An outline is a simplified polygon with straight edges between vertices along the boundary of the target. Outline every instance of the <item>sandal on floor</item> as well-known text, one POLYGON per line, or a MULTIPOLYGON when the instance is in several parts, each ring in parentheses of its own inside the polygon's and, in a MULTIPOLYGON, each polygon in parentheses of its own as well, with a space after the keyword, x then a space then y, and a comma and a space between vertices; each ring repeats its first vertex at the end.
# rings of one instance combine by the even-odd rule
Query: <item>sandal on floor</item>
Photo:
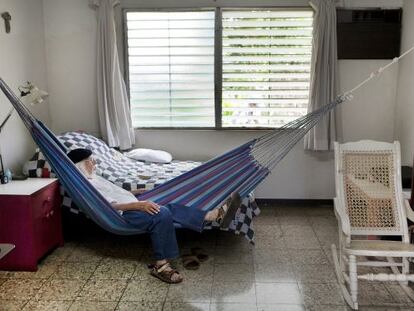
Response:
POLYGON ((191 248, 191 252, 194 256, 198 257, 197 258, 201 263, 207 261, 209 258, 209 256, 205 253, 203 249, 199 247, 193 247, 195 248, 191 248))
POLYGON ((185 269, 190 270, 195 270, 199 269, 200 265, 200 261, 199 260, 196 256, 192 255, 184 255, 180 258, 182 258, 182 262, 185 269))
POLYGON ((224 229, 228 228, 231 222, 234 218, 236 214, 237 211, 241 205, 241 198, 238 192, 233 192, 226 202, 227 209, 224 214, 225 215, 221 215, 221 217, 220 228, 224 229))
POLYGON ((165 263, 165 264, 158 267, 156 265, 152 265, 152 270, 151 268, 150 274, 155 277, 156 277, 164 282, 171 284, 176 284, 182 282, 183 280, 179 272, 171 267, 170 263, 165 263), (178 275, 180 277, 176 280, 174 280, 173 277, 174 274, 178 275))

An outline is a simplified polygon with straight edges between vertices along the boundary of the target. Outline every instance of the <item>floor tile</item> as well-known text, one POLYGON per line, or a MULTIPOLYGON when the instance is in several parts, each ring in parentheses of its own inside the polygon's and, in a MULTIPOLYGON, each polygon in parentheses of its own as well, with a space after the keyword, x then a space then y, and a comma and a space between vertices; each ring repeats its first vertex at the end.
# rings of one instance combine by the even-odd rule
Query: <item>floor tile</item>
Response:
POLYGON ((339 245, 339 236, 337 227, 322 227, 318 228, 315 228, 315 233, 321 245, 329 247, 333 244, 338 245, 339 245))
POLYGON ((212 292, 212 296, 211 303, 245 303, 256 304, 256 297, 255 282, 219 282, 217 283, 213 283, 212 292))
POLYGON ((210 309, 210 304, 206 303, 176 303, 166 302, 164 305, 163 311, 209 311, 210 309))
POLYGON ((289 237, 285 237, 285 243, 289 248, 294 249, 305 249, 303 250, 310 249, 321 249, 321 246, 318 240, 313 236, 303 237, 299 237, 291 236, 289 237))
POLYGON ((284 249, 286 248, 286 244, 284 239, 282 238, 276 238, 278 239, 270 238, 266 238, 268 239, 257 237, 256 243, 255 245, 256 249, 284 249))
MULTIPOLYGON (((406 309, 403 307, 382 306, 359 306, 358 310, 361 311, 410 311, 414 310, 412 308, 408 309, 406 309)), ((351 310, 350 308, 349 310, 351 310)))
POLYGON ((92 278, 101 279, 127 279, 131 277, 134 273, 135 269, 137 265, 136 263, 127 261, 120 259, 108 258, 104 258, 98 266, 92 276, 92 278))
POLYGON ((103 257, 103 256, 102 252, 98 252, 95 248, 79 245, 81 246, 76 247, 66 260, 66 261, 77 262, 94 262, 96 263, 101 261, 103 257))
POLYGON ((53 279, 46 281, 42 287, 38 292, 35 297, 38 300, 55 300, 60 301, 71 300, 75 299, 78 294, 85 283, 85 280, 58 279, 53 279))
MULTIPOLYGON (((324 305, 315 305, 311 306, 307 306, 306 308, 306 311, 351 311, 352 309, 346 306, 325 305, 324 305)), ((361 311, 361 309, 358 310, 361 311)))
POLYGON ((171 285, 169 288, 167 296, 166 301, 173 302, 195 302, 210 303, 212 287, 212 281, 207 282, 203 282, 195 281, 197 282, 186 281, 181 282, 183 283, 171 285))
POLYGON ((127 280, 113 279, 90 279, 83 287, 77 298, 79 300, 107 301, 118 301, 120 298, 127 284, 127 280))
POLYGON ((147 268, 147 263, 139 262, 137 262, 136 265, 135 270, 131 278, 137 280, 153 280, 154 278, 154 277, 150 275, 150 271, 148 267, 147 268))
POLYGON ((162 311, 163 309, 163 303, 161 302, 135 301, 120 301, 116 309, 118 311, 162 311))
POLYGON ((323 304, 326 305, 346 305, 342 297, 342 293, 337 283, 333 282, 334 283, 299 283, 299 287, 306 307, 323 304))
POLYGON ((336 275, 333 268, 330 264, 320 265, 309 265, 303 264, 305 265, 294 265, 293 268, 296 278, 298 282, 317 283, 323 283, 336 282, 336 275))
POLYGON ((300 216, 280 216, 278 220, 281 226, 293 225, 304 226, 309 226, 310 224, 308 217, 300 216))
MULTIPOLYGON (((185 282, 212 282, 213 278, 214 264, 209 262, 201 263, 200 267, 196 270, 189 270, 185 269, 180 261, 179 261, 176 266, 177 269, 184 279, 185 282)), ((154 277, 151 276, 152 280, 154 277)))
POLYGON ((214 267, 214 282, 218 283, 221 282, 254 282, 254 268, 252 264, 216 264, 214 267))
POLYGON ((219 231, 218 234, 216 244, 217 247, 229 247, 234 250, 236 251, 241 250, 251 250, 255 247, 248 243, 246 243, 246 239, 242 236, 240 235, 236 235, 230 232, 226 231, 219 231))
POLYGON ((393 283, 386 283, 384 284, 388 291, 392 296, 397 303, 400 303, 406 305, 412 306, 414 310, 414 301, 412 301, 399 284, 395 282, 391 282, 393 283))
POLYGON ((52 263, 48 262, 50 263, 43 263, 38 265, 38 269, 39 270, 30 272, 26 271, 20 271, 10 272, 9 276, 10 278, 29 279, 47 279, 56 271, 57 267, 58 267, 56 263, 52 263))
POLYGON ((259 305, 257 307, 258 311, 305 311, 305 307, 302 305, 282 304, 258 304, 259 305))
POLYGON ((255 278, 256 282, 269 282, 273 283, 278 282, 292 282, 296 283, 296 279, 293 270, 292 266, 288 263, 266 262, 268 263, 255 263, 254 267, 255 271, 255 278))
POLYGON ((276 213, 279 218, 282 217, 304 217, 304 219, 307 215, 307 211, 311 208, 308 206, 303 206, 287 204, 288 205, 278 205, 276 209, 276 213))
POLYGON ((254 225, 258 227, 262 225, 274 225, 278 224, 278 217, 277 212, 275 207, 260 207, 261 211, 260 215, 254 219, 254 225))
POLYGON ((61 247, 55 248, 52 252, 47 255, 43 261, 46 262, 61 262, 66 260, 72 253, 76 246, 76 244, 74 243, 65 243, 65 245, 61 247))
POLYGON ((315 235, 314 229, 309 225, 297 225, 291 224, 293 225, 282 225, 281 228, 284 237, 296 237, 305 238, 311 236, 317 237, 315 235))
POLYGON ((130 280, 121 298, 121 301, 140 301, 159 302, 163 302, 165 299, 168 291, 169 285, 155 278, 149 280, 130 280))
POLYGON ((297 283, 256 283, 257 299, 257 304, 266 304, 270 303, 273 304, 302 304, 302 300, 297 283))
POLYGON ((21 311, 26 304, 27 304, 28 300, 8 300, 0 299, 0 311, 21 311))
POLYGON ((9 279, 0 286, 0 299, 21 300, 27 300, 31 298, 38 292, 42 285, 46 281, 39 279, 9 279))
POLYGON ((69 311, 114 311, 117 305, 117 302, 112 302, 92 301, 76 301, 70 306, 69 311))
POLYGON ((305 214, 309 216, 330 216, 335 217, 334 210, 334 208, 332 204, 320 204, 322 205, 317 205, 310 207, 305 210, 305 214))
POLYGON ((267 263, 271 262, 278 263, 287 263, 291 262, 291 260, 288 251, 285 249, 274 249, 260 248, 256 248, 253 252, 253 256, 255 264, 256 263, 267 263))
POLYGON ((280 225, 263 225, 256 228, 255 229, 255 235, 258 237, 264 238, 266 239, 271 238, 275 238, 276 239, 281 237, 283 233, 280 225))
POLYGON ((257 308, 256 304, 244 303, 214 303, 210 305, 210 311, 255 311, 258 309, 257 308))
POLYGON ((44 300, 32 300, 27 303, 23 309, 23 311, 64 311, 68 310, 70 306, 72 303, 72 301, 64 301, 44 300))
POLYGON ((323 249, 306 250, 289 249, 288 252, 290 261, 295 265, 309 265, 316 264, 325 265, 329 263, 329 261, 323 249))
POLYGON ((53 279, 73 279, 86 280, 90 277, 97 267, 97 263, 79 262, 65 262, 57 267, 56 271, 52 276, 53 279))
MULTIPOLYGON (((330 264, 332 265, 334 264, 333 261, 333 257, 332 250, 331 246, 323 246, 322 249, 326 256, 330 264)), ((336 245, 337 247, 339 246, 337 245, 336 245)), ((338 255, 339 257, 339 252, 338 255)), ((338 251, 338 248, 337 249, 338 251)))
POLYGON ((321 246, 316 236, 312 227, 308 226, 294 226, 288 225, 290 226, 282 226, 283 236, 288 249, 320 249, 321 246))
POLYGON ((317 228, 336 227, 338 223, 338 222, 335 216, 333 215, 331 216, 310 216, 309 219, 310 224, 314 227, 317 228))
POLYGON ((240 251, 236 252, 232 249, 230 248, 218 247, 214 249, 214 263, 218 264, 222 263, 227 264, 241 264, 239 263, 247 264, 251 264, 253 261, 253 254, 254 250, 240 251))
POLYGON ((137 243, 130 243, 122 242, 119 244, 111 245, 104 248, 102 252, 105 258, 110 258, 133 262, 139 260, 142 256, 145 250, 142 245, 143 244, 137 243))
POLYGON ((263 226, 259 226, 256 230, 255 238, 256 236, 256 242, 255 249, 285 249, 286 245, 285 245, 283 237, 283 233, 279 225, 265 225, 263 226))
POLYGON ((397 304, 397 302, 391 295, 383 283, 366 282, 362 281, 363 282, 358 282, 358 301, 359 305, 364 306, 379 306, 384 305, 397 304))

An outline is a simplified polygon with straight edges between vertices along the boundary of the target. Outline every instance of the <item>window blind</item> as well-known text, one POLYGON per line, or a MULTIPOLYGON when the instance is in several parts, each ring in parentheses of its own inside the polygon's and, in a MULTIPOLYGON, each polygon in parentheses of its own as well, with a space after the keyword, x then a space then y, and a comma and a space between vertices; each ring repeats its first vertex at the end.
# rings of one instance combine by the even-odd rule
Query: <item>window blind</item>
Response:
POLYGON ((185 12, 127 12, 126 17, 129 71, 129 78, 130 98, 133 127, 215 127, 214 98, 214 11, 187 11, 185 12))
POLYGON ((307 113, 309 85, 310 81, 310 69, 313 14, 311 10, 223 10, 222 15, 223 72, 222 89, 222 127, 279 127, 307 113))

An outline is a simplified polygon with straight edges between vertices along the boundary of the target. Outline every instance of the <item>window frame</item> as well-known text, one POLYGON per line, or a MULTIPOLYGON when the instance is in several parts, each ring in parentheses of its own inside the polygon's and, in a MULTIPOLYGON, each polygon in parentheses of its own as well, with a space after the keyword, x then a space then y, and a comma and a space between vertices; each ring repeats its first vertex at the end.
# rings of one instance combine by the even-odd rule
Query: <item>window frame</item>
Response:
POLYGON ((128 42, 127 19, 127 12, 165 12, 206 11, 214 11, 215 20, 214 39, 214 92, 215 126, 209 127, 134 127, 134 130, 205 130, 228 131, 262 131, 277 130, 281 127, 222 127, 222 78, 223 74, 222 35, 223 31, 222 26, 222 12, 228 10, 248 11, 253 9, 258 11, 273 10, 281 10, 298 11, 309 10, 315 12, 311 6, 271 6, 267 5, 263 6, 260 5, 252 6, 239 7, 235 6, 187 7, 175 7, 149 8, 141 7, 125 7, 121 8, 122 41, 123 57, 124 79, 127 90, 128 99, 130 104, 129 68, 128 42))

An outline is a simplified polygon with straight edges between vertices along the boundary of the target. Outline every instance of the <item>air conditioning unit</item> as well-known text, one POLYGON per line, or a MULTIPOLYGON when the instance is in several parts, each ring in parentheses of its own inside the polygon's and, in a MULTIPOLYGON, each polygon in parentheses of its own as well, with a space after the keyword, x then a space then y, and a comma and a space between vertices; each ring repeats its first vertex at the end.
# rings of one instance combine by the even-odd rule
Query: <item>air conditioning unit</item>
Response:
POLYGON ((400 55, 402 9, 373 9, 337 9, 337 27, 338 59, 391 59, 400 55))

